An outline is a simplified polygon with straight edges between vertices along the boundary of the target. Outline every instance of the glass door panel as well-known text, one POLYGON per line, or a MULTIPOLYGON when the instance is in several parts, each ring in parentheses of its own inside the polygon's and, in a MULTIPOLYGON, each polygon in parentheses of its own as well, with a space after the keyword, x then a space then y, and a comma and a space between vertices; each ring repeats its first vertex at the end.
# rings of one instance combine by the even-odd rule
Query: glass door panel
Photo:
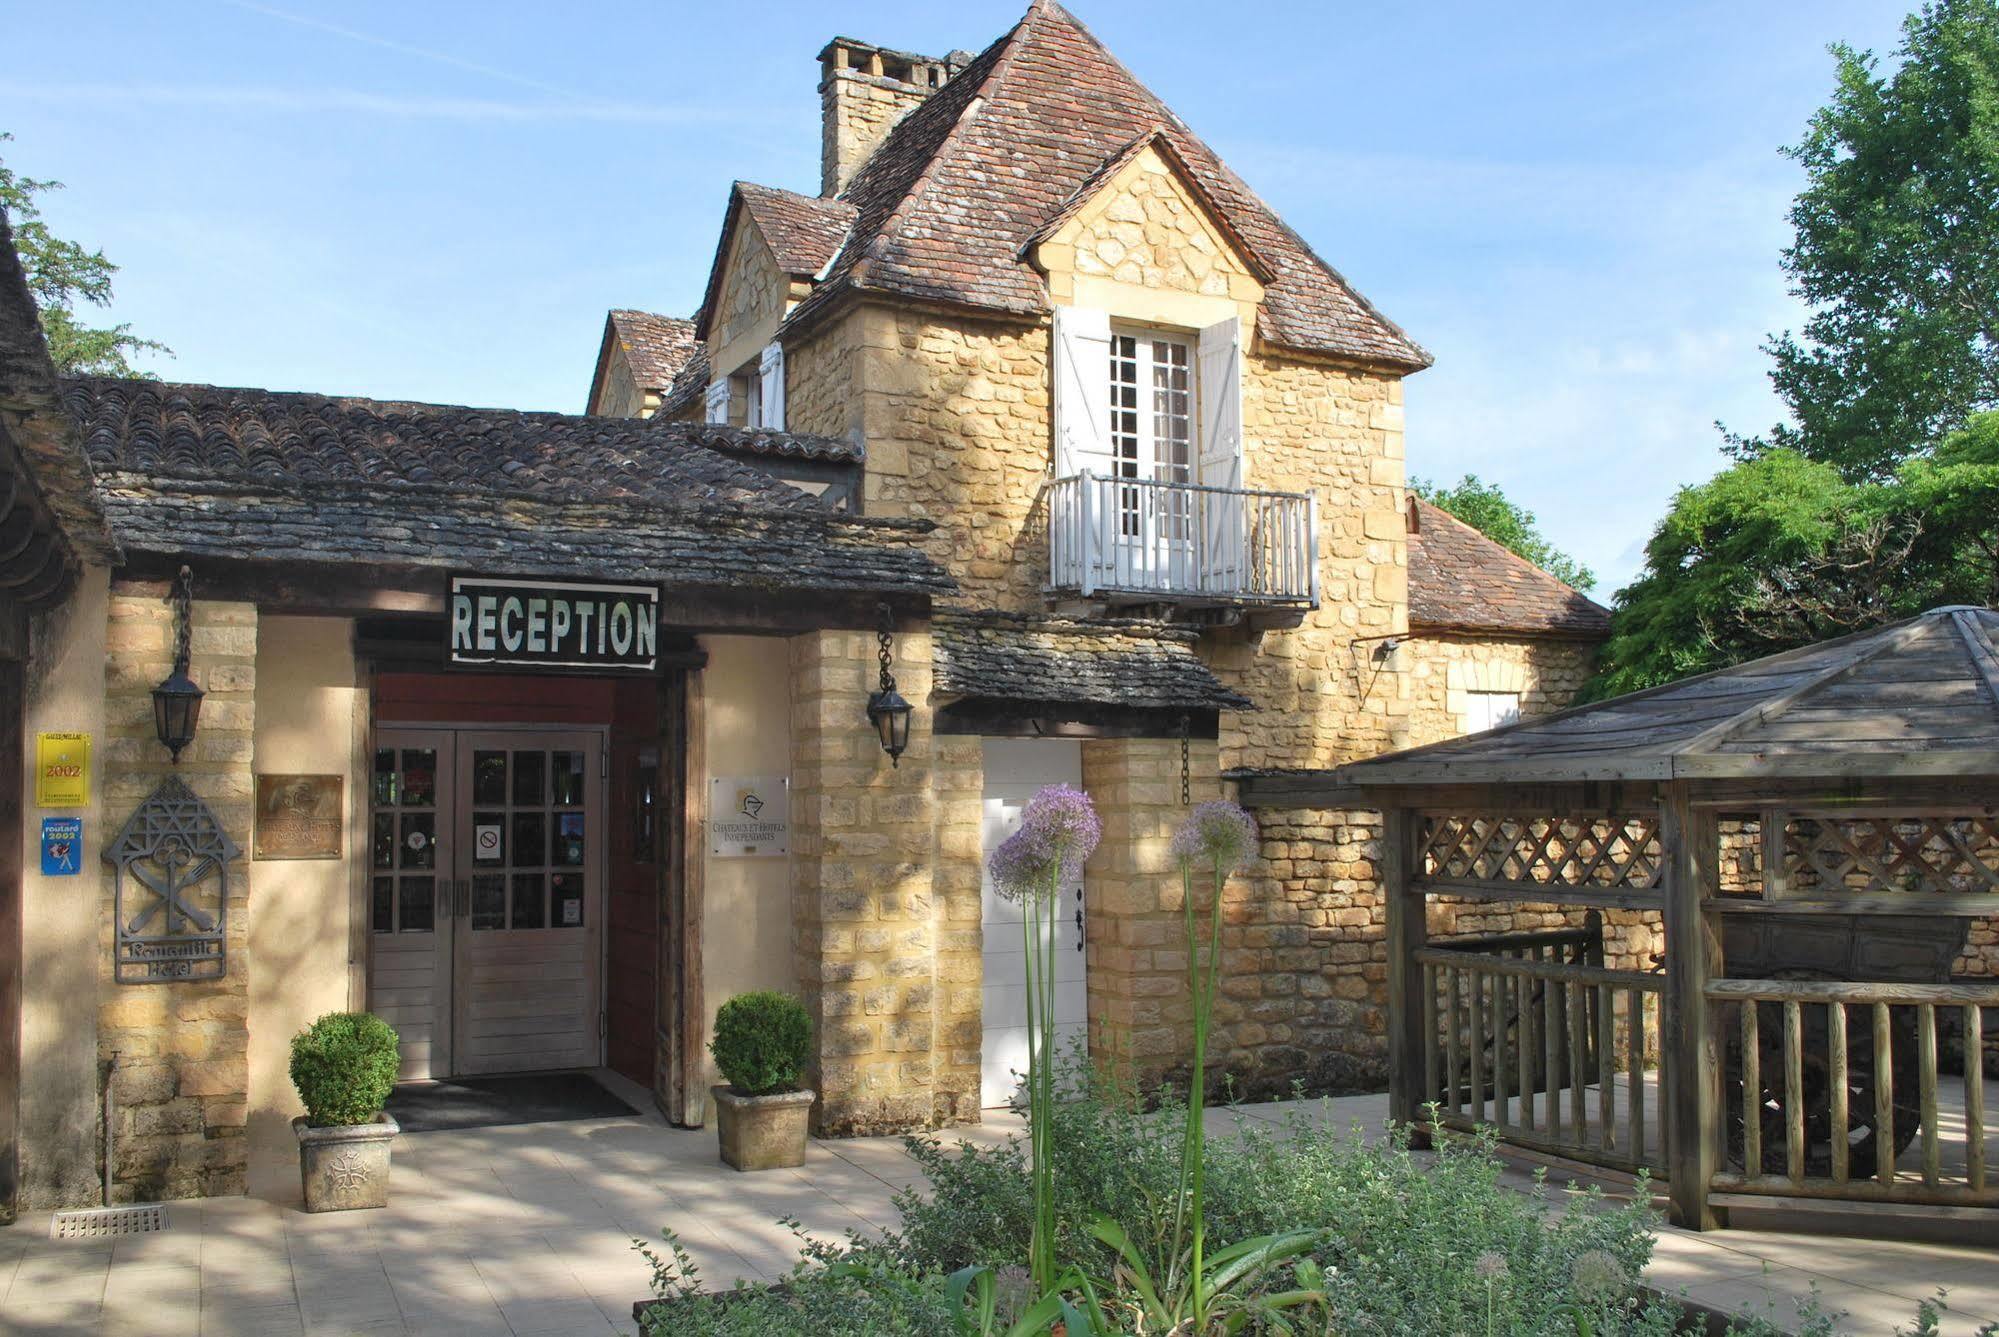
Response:
POLYGON ((449 857, 440 865, 440 816, 450 814, 451 736, 443 731, 380 730, 371 763, 369 824, 371 965, 369 1007, 397 1030, 401 1041, 403 1079, 442 1077, 450 1071, 450 1017, 451 934, 439 931, 439 919, 450 917, 449 857))

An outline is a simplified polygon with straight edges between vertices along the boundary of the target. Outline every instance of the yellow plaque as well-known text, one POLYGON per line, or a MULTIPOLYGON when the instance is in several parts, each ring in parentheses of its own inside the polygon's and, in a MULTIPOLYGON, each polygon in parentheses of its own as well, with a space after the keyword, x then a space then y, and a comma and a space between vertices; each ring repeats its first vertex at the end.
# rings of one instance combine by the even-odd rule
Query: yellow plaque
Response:
POLYGON ((91 736, 86 733, 44 732, 37 734, 36 767, 36 805, 45 808, 88 807, 89 797, 91 736))

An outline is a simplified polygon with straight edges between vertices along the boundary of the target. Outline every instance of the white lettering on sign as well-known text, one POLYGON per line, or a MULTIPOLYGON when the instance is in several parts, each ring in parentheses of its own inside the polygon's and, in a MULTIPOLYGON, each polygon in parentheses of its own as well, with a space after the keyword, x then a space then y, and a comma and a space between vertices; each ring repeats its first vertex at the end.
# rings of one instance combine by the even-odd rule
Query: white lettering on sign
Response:
POLYGON ((658 668, 659 591, 656 586, 558 581, 503 577, 452 576, 448 589, 448 659, 452 665, 651 672, 658 668))

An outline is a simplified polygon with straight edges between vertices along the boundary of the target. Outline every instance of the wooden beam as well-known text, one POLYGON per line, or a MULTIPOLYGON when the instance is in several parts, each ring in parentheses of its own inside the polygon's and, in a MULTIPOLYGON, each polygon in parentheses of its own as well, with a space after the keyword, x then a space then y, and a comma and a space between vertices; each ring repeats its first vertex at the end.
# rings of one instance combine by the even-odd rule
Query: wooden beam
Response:
POLYGON ((1663 896, 1658 889, 1619 889, 1574 887, 1556 883, 1510 882, 1498 880, 1432 878, 1416 880, 1413 885, 1420 893, 1486 902, 1508 902, 1641 910, 1663 908, 1663 896))
MULTIPOLYGON (((444 617, 446 572, 442 569, 257 560, 198 559, 192 562, 200 598, 251 602, 267 613, 361 617, 400 613, 444 617)), ((771 631, 788 633, 825 628, 874 628, 879 604, 886 601, 898 619, 927 618, 931 596, 923 592, 743 588, 669 585, 664 588, 660 612, 661 626, 698 632, 771 631)), ((136 554, 116 572, 119 580, 170 580, 183 562, 178 556, 136 554)))
POLYGON ((963 698, 937 708, 933 730, 938 735, 1031 738, 1177 738, 1183 718, 1187 721, 1190 737, 1200 739, 1218 738, 1218 712, 1212 709, 1187 711, 1176 708, 1148 708, 1089 703, 1009 701, 986 698, 963 698))
POLYGON ((24 1071, 21 1047, 24 968, 23 951, 23 869, 25 840, 23 731, 24 673, 19 663, 0 662, 0 1225, 16 1221, 19 1208, 19 1113, 21 1084, 24 1071))
POLYGON ((1725 968, 1717 913, 1702 904, 1718 890, 1718 828, 1714 814, 1692 808, 1684 785, 1672 787, 1662 808, 1661 840, 1667 859, 1665 924, 1667 977, 1662 1024, 1668 1064, 1665 1097, 1669 1133, 1667 1151, 1673 1218, 1682 1228, 1706 1230, 1725 1224, 1709 1200, 1710 1182, 1723 1163, 1721 1044, 1707 1000, 1708 985, 1722 976, 1725 968))

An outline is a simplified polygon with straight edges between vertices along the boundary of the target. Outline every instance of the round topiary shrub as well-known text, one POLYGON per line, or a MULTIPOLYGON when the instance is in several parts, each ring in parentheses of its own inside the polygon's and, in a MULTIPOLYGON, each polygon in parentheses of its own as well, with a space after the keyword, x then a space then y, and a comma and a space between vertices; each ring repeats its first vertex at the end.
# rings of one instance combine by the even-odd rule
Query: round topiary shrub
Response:
POLYGON ((742 1095, 762 1095, 799 1090, 809 1057, 811 1022, 803 1004, 790 994, 759 990, 731 998, 719 1009, 710 1050, 725 1081, 742 1095))
POLYGON ((393 1028, 371 1013, 342 1012, 325 1014, 292 1039, 289 1073, 306 1110, 307 1121, 313 1128, 370 1124, 382 1110, 394 1086, 399 1066, 399 1039, 393 1028))

